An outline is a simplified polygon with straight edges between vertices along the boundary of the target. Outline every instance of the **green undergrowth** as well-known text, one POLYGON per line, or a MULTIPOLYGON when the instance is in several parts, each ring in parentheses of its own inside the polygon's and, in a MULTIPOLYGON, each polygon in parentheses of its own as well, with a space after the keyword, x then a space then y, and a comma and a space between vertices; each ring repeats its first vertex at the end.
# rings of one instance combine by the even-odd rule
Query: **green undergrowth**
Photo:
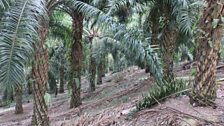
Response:
POLYGON ((149 91, 147 96, 144 96, 143 100, 136 104, 136 107, 138 111, 142 110, 146 108, 149 108, 155 105, 160 104, 160 103, 168 98, 173 97, 175 97, 186 94, 191 90, 191 86, 189 81, 181 80, 177 80, 177 79, 175 80, 169 81, 165 81, 163 82, 165 83, 161 84, 156 83, 151 86, 150 87, 149 91))

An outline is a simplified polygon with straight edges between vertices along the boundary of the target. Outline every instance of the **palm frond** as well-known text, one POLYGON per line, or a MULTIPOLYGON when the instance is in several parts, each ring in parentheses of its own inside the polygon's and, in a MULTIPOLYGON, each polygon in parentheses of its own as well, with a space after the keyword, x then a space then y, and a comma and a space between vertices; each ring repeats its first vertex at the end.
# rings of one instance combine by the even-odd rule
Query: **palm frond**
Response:
POLYGON ((45 8, 44 2, 41 0, 34 0, 36 1, 28 0, 17 0, 15 4, 16 5, 10 6, 9 10, 5 12, 0 25, 0 61, 0 81, 2 86, 3 84, 3 87, 10 87, 15 86, 24 82, 24 76, 25 78, 24 70, 24 66, 25 68, 27 62, 31 59, 33 52, 33 44, 38 41, 38 32, 39 24, 38 19, 44 17, 40 17, 46 13, 44 6, 45 8))
POLYGON ((79 11, 77 12, 82 13, 85 18, 88 19, 90 18, 95 19, 99 22, 102 24, 100 25, 110 25, 110 27, 116 27, 120 24, 115 21, 114 21, 112 17, 106 14, 101 10, 100 10, 97 8, 91 5, 81 1, 79 1, 65 0, 63 4, 68 7, 74 11, 79 11))
POLYGON ((178 2, 174 8, 174 13, 177 13, 176 19, 179 25, 180 29, 180 31, 187 35, 187 34, 190 35, 192 34, 192 28, 194 19, 194 15, 192 14, 192 10, 189 5, 190 5, 190 2, 187 0, 182 0, 184 1, 180 1, 179 4, 178 2))
POLYGON ((198 7, 203 7, 201 8, 206 7, 207 7, 207 2, 205 1, 197 0, 189 5, 191 6, 189 7, 195 7, 193 8, 198 7))
POLYGON ((8 8, 10 8, 8 7, 14 3, 14 0, 0 0, 0 22, 1 24, 1 19, 4 13, 7 9, 8 8))
POLYGON ((50 23, 50 34, 48 34, 52 37, 59 38, 63 40, 67 39, 66 38, 66 33, 68 36, 72 36, 72 32, 71 28, 63 24, 62 23, 62 22, 54 20, 51 20, 50 23))
POLYGON ((179 14, 177 18, 177 20, 179 23, 180 31, 181 31, 186 34, 192 34, 192 24, 193 20, 191 16, 189 11, 185 9, 182 9, 179 14))
POLYGON ((143 39, 143 40, 140 38, 142 34, 138 33, 140 32, 133 29, 131 31, 130 29, 127 31, 120 31, 115 34, 116 35, 111 37, 107 36, 105 36, 98 39, 100 40, 96 40, 98 43, 95 48, 94 55, 94 59, 95 57, 98 61, 100 59, 99 56, 103 54, 105 54, 112 53, 114 56, 119 53, 116 51, 120 51, 120 52, 125 55, 127 61, 137 64, 144 64, 145 60, 148 66, 150 66, 150 69, 154 76, 158 82, 162 83, 162 76, 163 78, 160 60, 157 55, 156 50, 155 48, 151 48, 148 44, 147 46, 143 44, 144 42, 148 40, 143 39))
POLYGON ((1 9, 5 9, 10 6, 10 4, 14 3, 16 1, 14 0, 0 0, 0 9, 3 8, 1 9))
POLYGON ((123 29, 125 30, 121 30, 116 33, 115 36, 116 39, 122 41, 122 45, 132 52, 134 55, 133 59, 134 57, 137 61, 137 59, 141 62, 143 63, 146 58, 147 64, 150 68, 151 71, 153 75, 159 83, 162 83, 163 74, 162 72, 161 63, 159 58, 155 50, 156 49, 151 48, 150 44, 145 46, 143 43, 148 43, 143 41, 147 41, 147 39, 143 39, 143 35, 145 35, 139 31, 137 31, 134 29, 128 29, 130 30, 123 29))
MULTIPOLYGON (((162 6, 166 8, 168 7, 168 11, 169 9, 171 14, 172 19, 171 20, 175 21, 177 23, 180 30, 182 32, 186 34, 191 34, 192 22, 192 20, 193 16, 191 15, 190 6, 189 8, 190 2, 189 0, 174 0, 176 1, 170 0, 165 0, 163 1, 162 2, 162 6)), ((162 9, 161 7, 160 9, 162 9)))
POLYGON ((84 2, 80 1, 65 0, 63 4, 71 9, 71 10, 80 12, 81 13, 87 18, 89 18, 93 16, 98 16, 101 12, 100 10, 84 2))
POLYGON ((128 5, 127 4, 127 0, 108 0, 107 9, 107 15, 111 15, 112 13, 117 12, 120 8, 120 7, 128 5))
POLYGON ((132 10, 136 13, 142 13, 146 10, 147 6, 139 3, 137 3, 134 5, 132 10))
POLYGON ((185 94, 191 91, 191 84, 190 86, 189 82, 182 80, 174 80, 172 81, 166 81, 165 80, 164 85, 155 84, 152 86, 150 88, 147 96, 144 97, 142 101, 139 102, 136 106, 138 111, 145 109, 145 108, 149 108, 165 100, 170 97, 175 96, 179 96, 183 94, 185 94))

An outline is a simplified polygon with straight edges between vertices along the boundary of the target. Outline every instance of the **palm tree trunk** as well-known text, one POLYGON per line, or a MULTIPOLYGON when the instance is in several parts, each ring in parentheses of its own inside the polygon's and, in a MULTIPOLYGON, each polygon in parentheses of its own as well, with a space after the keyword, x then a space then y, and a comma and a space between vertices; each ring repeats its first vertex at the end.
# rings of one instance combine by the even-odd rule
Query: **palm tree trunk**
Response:
POLYGON ((92 53, 91 51, 90 58, 89 72, 90 74, 90 90, 91 92, 95 91, 95 87, 96 75, 96 62, 94 57, 92 57, 92 53))
POLYGON ((174 57, 176 45, 177 33, 178 28, 173 24, 174 22, 175 24, 176 20, 172 15, 173 9, 172 5, 169 4, 171 3, 167 3, 166 7, 164 8, 163 12, 165 16, 165 27, 163 31, 162 38, 163 39, 162 46, 162 52, 163 68, 164 78, 170 80, 172 80, 174 77, 173 68, 174 62, 174 57))
POLYGON ((105 60, 103 56, 103 60, 101 60, 100 64, 99 62, 97 73, 98 73, 97 76, 97 84, 100 84, 98 85, 102 84, 102 78, 104 75, 105 67, 104 69, 105 64, 104 66, 105 60))
POLYGON ((59 93, 64 93, 64 68, 62 67, 60 67, 60 86, 59 93))
POLYGON ((27 91, 30 96, 32 93, 32 84, 30 78, 28 78, 27 86, 27 90, 29 91, 27 91))
POLYGON ((82 62, 83 56, 82 49, 82 45, 81 40, 82 42, 83 24, 83 18, 82 14, 78 13, 79 12, 74 12, 72 15, 73 22, 72 26, 73 32, 73 42, 71 52, 71 62, 72 68, 70 72, 70 74, 72 78, 69 85, 71 86, 72 91, 70 104, 70 108, 77 107, 82 104, 81 101, 81 78, 82 62))
POLYGON ((172 29, 171 31, 168 27, 169 26, 167 26, 164 31, 163 33, 163 37, 164 41, 162 44, 163 50, 162 52, 163 66, 164 77, 168 79, 172 79, 174 76, 173 70, 174 58, 175 50, 174 52, 175 48, 175 44, 177 35, 176 36, 177 31, 172 29))
POLYGON ((222 36, 223 22, 221 25, 221 17, 224 16, 224 6, 223 2, 220 2, 220 0, 207 0, 208 4, 208 6, 204 11, 203 16, 200 21, 199 28, 200 28, 198 40, 197 62, 197 73, 194 81, 193 92, 191 97, 190 95, 190 103, 196 106, 206 106, 211 105, 215 107, 214 101, 216 97, 216 68, 218 61, 218 55, 220 48, 221 40, 222 36), (213 24, 215 20, 219 19, 218 23, 217 21, 217 26, 213 24))
POLYGON ((17 86, 15 90, 16 90, 15 93, 16 106, 15 107, 15 114, 19 114, 23 113, 22 99, 22 87, 18 86, 17 86))
POLYGON ((48 110, 44 97, 45 94, 47 89, 48 75, 48 52, 46 48, 44 48, 44 43, 47 37, 48 31, 49 22, 45 20, 41 22, 41 26, 42 26, 39 32, 40 38, 40 42, 36 43, 34 46, 35 53, 34 58, 32 69, 32 78, 34 81, 33 86, 32 84, 33 89, 34 101, 33 111, 32 122, 32 126, 49 126, 50 124, 49 118, 47 112, 48 110))
POLYGON ((98 73, 97 78, 97 84, 102 84, 103 80, 102 82, 102 78, 105 76, 106 68, 106 64, 105 66, 106 62, 106 56, 102 56, 101 60, 98 66, 97 75, 98 73))
POLYGON ((33 86, 34 104, 32 120, 32 125, 38 125, 45 126, 49 126, 49 118, 47 114, 47 110, 48 110, 47 106, 45 102, 44 96, 46 92, 47 88, 47 83, 48 75, 47 73, 48 69, 48 65, 46 61, 48 60, 48 54, 46 49, 43 49, 43 45, 41 48, 39 44, 39 46, 36 46, 35 59, 32 69, 32 75, 34 82, 33 86), (41 50, 43 51, 40 51, 41 50))
POLYGON ((104 78, 107 71, 106 67, 108 66, 106 66, 107 62, 107 57, 106 59, 107 56, 108 55, 104 56, 103 55, 102 65, 101 63, 102 67, 102 68, 101 72, 102 70, 101 75, 101 79, 103 76, 104 78))

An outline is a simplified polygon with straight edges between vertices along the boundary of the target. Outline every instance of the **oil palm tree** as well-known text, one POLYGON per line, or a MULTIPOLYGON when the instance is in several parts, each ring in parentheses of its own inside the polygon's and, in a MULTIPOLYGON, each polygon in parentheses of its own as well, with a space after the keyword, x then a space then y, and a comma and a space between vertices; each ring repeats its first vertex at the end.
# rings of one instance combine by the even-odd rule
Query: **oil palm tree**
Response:
MULTIPOLYGON (((67 8, 64 8, 65 12, 69 12, 68 13, 72 18, 72 28, 73 38, 71 46, 70 63, 71 65, 70 78, 72 78, 69 83, 71 84, 69 84, 71 87, 72 91, 70 104, 70 108, 77 107, 80 105, 81 105, 81 73, 82 68, 83 50, 82 44, 83 26, 84 16, 86 17, 84 18, 97 17, 103 13, 98 9, 94 7, 89 5, 90 1, 86 0, 82 0, 84 1, 77 1, 73 2, 69 1, 65 2, 65 6, 67 6, 67 8)), ((104 16, 105 17, 106 13, 104 16)))
POLYGON ((191 14, 189 10, 190 9, 189 4, 191 3, 187 0, 180 1, 178 0, 177 1, 167 0, 160 1, 154 0, 150 0, 146 3, 150 5, 150 9, 148 17, 147 17, 145 22, 146 28, 145 30, 152 33, 151 37, 151 44, 154 45, 160 45, 162 51, 163 67, 164 76, 167 78, 173 78, 173 67, 174 55, 176 47, 177 44, 176 44, 178 33, 183 33, 187 35, 191 34, 191 30, 192 24, 191 14), (160 41, 158 38, 159 34, 161 34, 160 41))
POLYGON ((25 75, 24 74, 24 69, 26 65, 33 55, 34 53, 34 59, 32 71, 32 78, 35 84, 33 85, 34 101, 34 114, 32 120, 32 125, 49 125, 49 120, 47 114, 47 107, 44 100, 44 96, 46 91, 47 71, 47 63, 46 65, 47 54, 43 46, 44 42, 46 38, 48 21, 46 7, 51 9, 55 6, 58 1, 50 0, 47 6, 44 0, 34 0, 36 1, 27 0, 23 1, 19 0, 14 2, 3 16, 1 22, 1 34, 0 39, 1 43, 0 47, 2 51, 0 55, 1 67, 1 84, 4 84, 7 88, 13 87, 24 82, 25 75))
POLYGON ((72 78, 70 86, 71 86, 72 92, 70 104, 70 108, 77 107, 80 105, 81 105, 81 95, 80 97, 81 89, 81 79, 82 61, 83 56, 82 43, 82 39, 83 25, 83 21, 84 17, 83 14, 77 11, 75 11, 71 14, 72 16, 72 26, 73 40, 71 50, 71 58, 70 60, 71 64, 72 64, 70 73, 71 75, 70 77, 72 78))
POLYGON ((32 46, 38 39, 37 31, 39 23, 38 18, 35 14, 39 15, 41 17, 45 12, 44 8, 42 7, 43 1, 39 0, 35 1, 31 1, 28 0, 24 1, 16 1, 4 14, 2 18, 0 26, 1 32, 0 38, 1 44, 0 48, 2 50, 0 55, 1 67, 1 84, 8 88, 19 87, 19 84, 22 84, 24 81, 24 72, 23 68, 25 67, 28 60, 29 58, 30 60, 32 53, 33 55, 33 50, 32 46), (32 13, 33 9, 37 9, 37 11, 32 13), (8 38, 7 39, 8 36, 12 36, 8 38), (6 27, 9 26, 11 27, 6 27))
POLYGON ((89 69, 89 79, 90 85, 89 87, 91 92, 96 90, 95 89, 96 81, 99 78, 96 78, 97 73, 98 69, 97 71, 98 62, 99 62, 94 53, 95 53, 96 47, 97 39, 99 36, 99 27, 95 24, 94 23, 96 22, 93 22, 89 21, 89 23, 88 21, 84 30, 85 32, 84 31, 85 39, 86 37, 85 43, 88 43, 89 45, 90 50, 89 55, 89 62, 90 62, 88 67, 89 69))
POLYGON ((48 52, 46 47, 44 47, 46 39, 47 39, 49 26, 49 18, 47 17, 50 17, 54 8, 62 1, 60 0, 54 0, 46 1, 46 0, 42 2, 46 4, 41 6, 43 7, 41 8, 46 8, 46 18, 41 17, 39 23, 41 27, 40 28, 38 31, 39 38, 40 38, 38 43, 35 43, 33 47, 35 52, 35 53, 32 66, 32 79, 34 83, 33 86, 34 104, 32 120, 32 125, 42 125, 46 126, 50 125, 49 122, 50 124, 49 118, 47 113, 48 109, 47 105, 46 105, 44 97, 47 90, 48 72, 48 52))
POLYGON ((93 55, 94 51, 93 52, 94 48, 94 42, 95 44, 94 38, 98 36, 98 29, 93 28, 90 32, 89 36, 88 36, 90 44, 90 57, 89 55, 90 59, 89 67, 89 71, 90 77, 89 75, 90 83, 90 89, 91 93, 93 91, 95 91, 96 76, 97 72, 97 65, 96 60, 93 55))
POLYGON ((73 2, 69 1, 66 1, 63 10, 69 14, 71 16, 72 20, 72 37, 73 37, 71 45, 69 61, 70 61, 70 73, 69 78, 70 76, 69 86, 71 86, 72 93, 71 91, 70 109, 71 108, 72 108, 80 106, 82 104, 81 99, 81 77, 82 65, 83 53, 82 40, 83 28, 84 14, 79 11, 78 8, 79 6, 76 4, 80 2, 85 4, 88 5, 82 1, 77 1, 73 2))
POLYGON ((198 46, 196 59, 197 61, 197 69, 196 67, 197 73, 194 82, 193 94, 190 97, 190 103, 196 106, 211 106, 215 107, 213 101, 215 100, 216 96, 216 68, 218 61, 218 53, 219 53, 222 36, 223 25, 223 21, 222 17, 224 16, 224 2, 220 0, 206 0, 208 6, 204 8, 203 14, 199 22, 198 35, 197 39, 197 44, 198 46))

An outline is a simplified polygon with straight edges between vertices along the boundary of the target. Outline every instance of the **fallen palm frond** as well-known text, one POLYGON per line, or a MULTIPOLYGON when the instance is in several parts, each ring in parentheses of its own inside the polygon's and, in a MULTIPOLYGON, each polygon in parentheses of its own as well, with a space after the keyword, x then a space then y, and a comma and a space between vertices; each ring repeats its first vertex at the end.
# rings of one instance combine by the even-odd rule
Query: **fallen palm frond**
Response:
POLYGON ((157 84, 157 83, 150 87, 149 91, 148 96, 145 96, 142 101, 140 101, 136 106, 138 111, 143 109, 152 107, 153 105, 160 104, 159 102, 160 102, 168 98, 173 96, 177 96, 185 94, 191 90, 189 82, 181 80, 175 80, 171 81, 165 81, 163 85, 157 84))

